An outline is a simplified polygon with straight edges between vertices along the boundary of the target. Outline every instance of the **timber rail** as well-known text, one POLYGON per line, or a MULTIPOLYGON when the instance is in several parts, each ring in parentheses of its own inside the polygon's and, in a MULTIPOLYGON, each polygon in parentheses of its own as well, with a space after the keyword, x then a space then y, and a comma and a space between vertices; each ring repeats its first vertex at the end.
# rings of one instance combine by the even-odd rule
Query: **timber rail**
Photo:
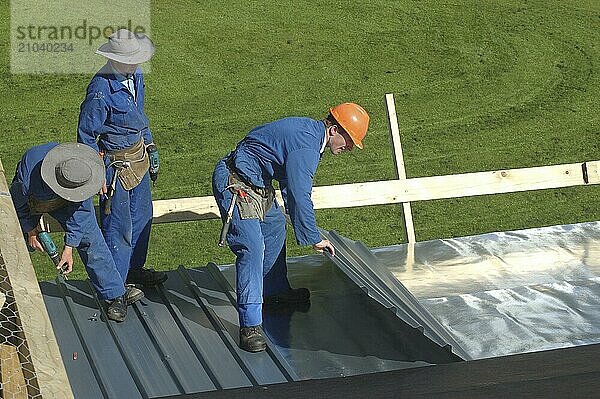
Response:
POLYGON ((69 399, 73 396, 52 327, 46 309, 32 263, 28 253, 10 195, 1 161, 0 163, 0 383, 1 397, 6 399, 43 398, 54 398, 69 399))

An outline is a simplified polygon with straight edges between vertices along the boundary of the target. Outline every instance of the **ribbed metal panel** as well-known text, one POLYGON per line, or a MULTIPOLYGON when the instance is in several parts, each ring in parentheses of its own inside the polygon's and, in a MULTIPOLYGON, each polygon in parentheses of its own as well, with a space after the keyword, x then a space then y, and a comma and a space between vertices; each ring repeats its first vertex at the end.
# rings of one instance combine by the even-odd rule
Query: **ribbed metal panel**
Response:
POLYGON ((235 274, 234 267, 219 267, 213 264, 201 268, 189 269, 182 266, 168 273, 169 279, 159 287, 145 290, 146 297, 129 307, 126 321, 122 323, 106 322, 104 310, 87 281, 65 281, 60 277, 54 282, 40 283, 73 391, 78 398, 152 398, 290 382, 303 379, 324 378, 423 366, 428 364, 453 362, 458 359, 446 350, 437 346, 368 296, 324 256, 288 258, 289 275, 293 285, 308 287, 312 293, 310 306, 304 309, 274 307, 264 309, 264 327, 268 342, 268 351, 252 354, 238 348, 238 322, 234 291, 231 286, 235 274))
POLYGON ((359 242, 325 232, 336 248, 335 258, 317 255, 287 259, 290 280, 293 287, 308 287, 311 292, 311 303, 302 307, 263 307, 263 327, 268 339, 268 351, 252 354, 240 350, 237 344, 238 326, 234 292, 235 268, 231 266, 181 267, 168 273, 169 279, 161 287, 146 290, 146 297, 129 308, 128 318, 124 323, 105 322, 104 313, 90 285, 84 281, 62 281, 40 283, 73 391, 77 398, 145 398, 170 397, 284 383, 300 380, 342 377, 461 361, 474 353, 480 356, 511 352, 540 349, 540 345, 554 347, 597 342, 598 266, 593 250, 600 240, 600 223, 586 224, 419 243, 415 259, 408 268, 406 248, 402 246, 372 251, 359 242), (535 340, 519 339, 523 331, 535 340), (511 321, 503 325, 496 320, 511 321))
POLYGON ((435 343, 452 351, 464 360, 470 360, 471 357, 452 336, 418 301, 399 280, 394 277, 389 271, 372 253, 361 241, 353 241, 343 237, 333 231, 327 232, 320 232, 329 239, 337 250, 336 255, 332 260, 358 285, 365 288, 370 295, 385 306, 394 309, 398 317, 416 329, 422 332, 435 343))
POLYGON ((145 298, 128 308, 128 317, 124 323, 105 322, 104 308, 100 306, 92 288, 86 281, 65 281, 59 277, 55 283, 41 283, 45 300, 58 336, 62 353, 74 391, 83 397, 106 398, 147 398, 292 381, 298 378, 272 349, 255 355, 239 350, 237 343, 237 317, 235 308, 219 283, 207 269, 196 271, 181 267, 175 272, 171 272, 166 283, 155 289, 147 289, 145 298))

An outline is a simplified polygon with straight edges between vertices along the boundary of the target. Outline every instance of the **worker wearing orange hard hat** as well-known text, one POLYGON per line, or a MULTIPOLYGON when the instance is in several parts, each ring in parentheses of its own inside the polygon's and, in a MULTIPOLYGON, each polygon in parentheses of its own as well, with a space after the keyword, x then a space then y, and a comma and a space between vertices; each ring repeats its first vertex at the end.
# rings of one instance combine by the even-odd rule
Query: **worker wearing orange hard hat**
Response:
POLYGON ((363 149, 362 141, 367 132, 369 121, 369 116, 363 108, 357 104, 353 103, 344 103, 331 108, 330 109, 330 114, 334 120, 329 120, 333 124, 338 123, 352 140, 354 144, 360 149, 363 149))
POLYGON ((335 257, 335 249, 328 240, 322 238, 317 227, 311 195, 314 175, 322 155, 327 147, 333 155, 352 150, 355 146, 363 149, 363 140, 368 130, 369 116, 362 107, 354 103, 344 103, 330 108, 328 116, 321 121, 303 117, 289 117, 259 126, 250 131, 231 153, 217 163, 213 176, 213 192, 223 220, 220 245, 227 243, 236 257, 236 280, 238 311, 240 327, 240 347, 253 353, 266 349, 266 341, 261 331, 263 304, 297 304, 309 302, 310 292, 305 288, 292 289, 287 277, 285 240, 286 236, 286 219, 274 197, 273 180, 277 181, 281 190, 286 211, 291 221, 298 245, 309 245, 319 252, 327 251, 335 257))

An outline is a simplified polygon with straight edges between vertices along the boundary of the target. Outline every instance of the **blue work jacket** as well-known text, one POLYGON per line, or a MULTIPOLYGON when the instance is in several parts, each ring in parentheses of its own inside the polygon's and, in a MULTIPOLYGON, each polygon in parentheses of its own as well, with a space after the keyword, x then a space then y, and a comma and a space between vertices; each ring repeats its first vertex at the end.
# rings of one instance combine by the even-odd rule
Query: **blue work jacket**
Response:
POLYGON ((323 122, 303 117, 289 117, 254 128, 237 146, 232 155, 234 164, 238 173, 250 183, 258 187, 264 187, 272 185, 272 180, 278 181, 284 200, 286 210, 291 219, 296 239, 299 245, 312 245, 321 241, 321 236, 317 228, 311 195, 314 175, 320 160, 322 146, 325 139, 325 126, 323 122))
POLYGON ((103 150, 120 150, 133 146, 143 137, 145 144, 150 144, 153 140, 148 124, 148 119, 144 111, 144 87, 143 76, 139 67, 134 74, 135 96, 120 82, 107 64, 93 77, 87 88, 86 96, 80 108, 78 127, 78 142, 88 145, 98 151, 103 150))
MULTIPOLYGON (((32 196, 39 200, 51 200, 59 197, 43 180, 41 176, 41 165, 44 158, 51 149, 59 144, 55 142, 33 147, 26 151, 16 168, 16 172, 11 185, 10 192, 23 233, 27 233, 37 226, 40 215, 32 215, 28 202, 29 197, 32 196)), ((68 202, 66 206, 60 209, 61 215, 66 215, 65 220, 61 220, 66 231, 65 244, 72 247, 78 247, 85 232, 91 229, 91 223, 97 223, 92 198, 82 202, 68 202)))

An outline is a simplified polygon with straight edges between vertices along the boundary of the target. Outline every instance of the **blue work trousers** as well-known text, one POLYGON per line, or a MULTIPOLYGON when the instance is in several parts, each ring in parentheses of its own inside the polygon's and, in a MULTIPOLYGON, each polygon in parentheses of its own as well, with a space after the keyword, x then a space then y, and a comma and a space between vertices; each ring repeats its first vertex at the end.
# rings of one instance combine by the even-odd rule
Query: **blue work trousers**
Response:
MULTIPOLYGON (((262 324, 262 309, 263 295, 268 296, 289 290, 290 286, 287 276, 286 253, 285 248, 286 230, 285 217, 276 201, 270 210, 266 213, 264 222, 257 219, 241 219, 236 205, 233 211, 232 219, 227 236, 227 242, 231 250, 236 256, 236 284, 239 322, 241 327, 253 326, 262 324)), ((234 195, 227 189, 229 174, 225 161, 221 160, 217 165, 213 174, 213 192, 223 221, 227 216, 227 211, 234 195)))
MULTIPOLYGON (((125 282, 129 270, 143 267, 146 261, 153 214, 149 173, 146 173, 141 182, 135 187, 128 191, 123 188, 121 182, 117 179, 115 192, 112 198, 111 214, 105 215, 105 205, 106 199, 101 198, 99 203, 100 209, 102 232, 117 268, 125 282)), ((107 182, 111 182, 114 170, 111 166, 107 171, 107 182)))
MULTIPOLYGON (((124 295, 125 291, 124 279, 118 271, 99 227, 95 219, 89 223, 89 228, 84 233, 81 242, 76 248, 85 267, 91 282, 101 299, 112 299, 124 295)), ((71 215, 66 206, 50 213, 62 226, 65 231, 67 230, 66 221, 71 215)), ((90 210, 90 215, 95 215, 94 211, 90 210)))

